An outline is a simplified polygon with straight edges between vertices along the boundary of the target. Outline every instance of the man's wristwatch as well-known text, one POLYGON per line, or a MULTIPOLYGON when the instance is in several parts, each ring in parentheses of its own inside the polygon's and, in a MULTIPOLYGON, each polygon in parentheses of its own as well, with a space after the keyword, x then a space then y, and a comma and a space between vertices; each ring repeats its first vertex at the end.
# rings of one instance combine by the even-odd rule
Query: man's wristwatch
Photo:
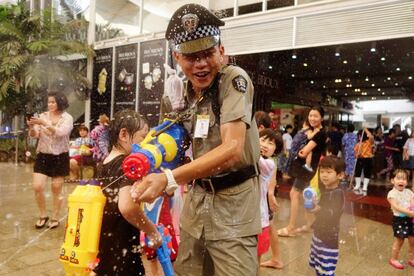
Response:
POLYGON ((174 192, 178 187, 178 186, 177 182, 176 182, 171 170, 169 169, 164 169, 163 171, 165 174, 167 178, 167 185, 165 189, 165 192, 170 195, 174 193, 174 192))

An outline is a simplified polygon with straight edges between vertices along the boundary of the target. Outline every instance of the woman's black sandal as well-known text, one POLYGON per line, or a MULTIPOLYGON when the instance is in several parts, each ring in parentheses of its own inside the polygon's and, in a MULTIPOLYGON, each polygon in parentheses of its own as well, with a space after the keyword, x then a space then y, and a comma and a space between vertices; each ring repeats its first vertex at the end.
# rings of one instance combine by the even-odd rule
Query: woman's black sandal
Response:
POLYGON ((48 228, 51 229, 57 228, 59 225, 59 221, 56 219, 51 219, 48 224, 48 228))
POLYGON ((49 217, 47 216, 45 217, 40 217, 38 221, 36 222, 35 227, 36 229, 40 229, 44 227, 49 219, 49 217))

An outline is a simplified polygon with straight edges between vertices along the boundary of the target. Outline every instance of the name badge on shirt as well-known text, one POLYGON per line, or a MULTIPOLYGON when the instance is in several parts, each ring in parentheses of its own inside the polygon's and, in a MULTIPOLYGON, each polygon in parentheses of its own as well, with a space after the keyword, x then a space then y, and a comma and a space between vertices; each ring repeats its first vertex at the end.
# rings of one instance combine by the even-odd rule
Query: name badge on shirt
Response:
POLYGON ((207 138, 209 129, 209 122, 210 120, 209 115, 197 115, 195 128, 194 137, 195 138, 207 138))

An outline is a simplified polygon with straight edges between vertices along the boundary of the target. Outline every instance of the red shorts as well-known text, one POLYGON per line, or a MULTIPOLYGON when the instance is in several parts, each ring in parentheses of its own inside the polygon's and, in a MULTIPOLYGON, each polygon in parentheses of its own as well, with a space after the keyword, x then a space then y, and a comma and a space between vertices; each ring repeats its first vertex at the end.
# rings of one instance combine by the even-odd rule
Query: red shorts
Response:
POLYGON ((267 252, 269 250, 270 246, 270 226, 263 228, 261 233, 258 236, 258 256, 260 256, 267 252))

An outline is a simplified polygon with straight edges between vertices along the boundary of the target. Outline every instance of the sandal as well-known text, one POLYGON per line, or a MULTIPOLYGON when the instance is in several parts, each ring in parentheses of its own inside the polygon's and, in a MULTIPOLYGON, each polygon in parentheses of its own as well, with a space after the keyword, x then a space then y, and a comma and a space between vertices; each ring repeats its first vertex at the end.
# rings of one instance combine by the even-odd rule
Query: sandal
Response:
POLYGON ((392 259, 390 259, 389 262, 390 265, 397 269, 404 269, 404 267, 399 261, 392 259))
POLYGON ((278 236, 283 237, 294 237, 297 235, 293 232, 290 232, 286 226, 285 228, 279 229, 277 232, 278 236))
POLYGON ((51 219, 49 223, 48 224, 48 228, 51 229, 57 228, 59 225, 59 221, 56 219, 51 219))
POLYGON ((295 233, 311 233, 314 231, 311 228, 305 225, 304 225, 300 227, 295 230, 295 233))
POLYGON ((39 218, 36 223, 35 226, 36 229, 40 229, 44 227, 49 219, 49 217, 47 216, 45 217, 39 217, 39 218))

